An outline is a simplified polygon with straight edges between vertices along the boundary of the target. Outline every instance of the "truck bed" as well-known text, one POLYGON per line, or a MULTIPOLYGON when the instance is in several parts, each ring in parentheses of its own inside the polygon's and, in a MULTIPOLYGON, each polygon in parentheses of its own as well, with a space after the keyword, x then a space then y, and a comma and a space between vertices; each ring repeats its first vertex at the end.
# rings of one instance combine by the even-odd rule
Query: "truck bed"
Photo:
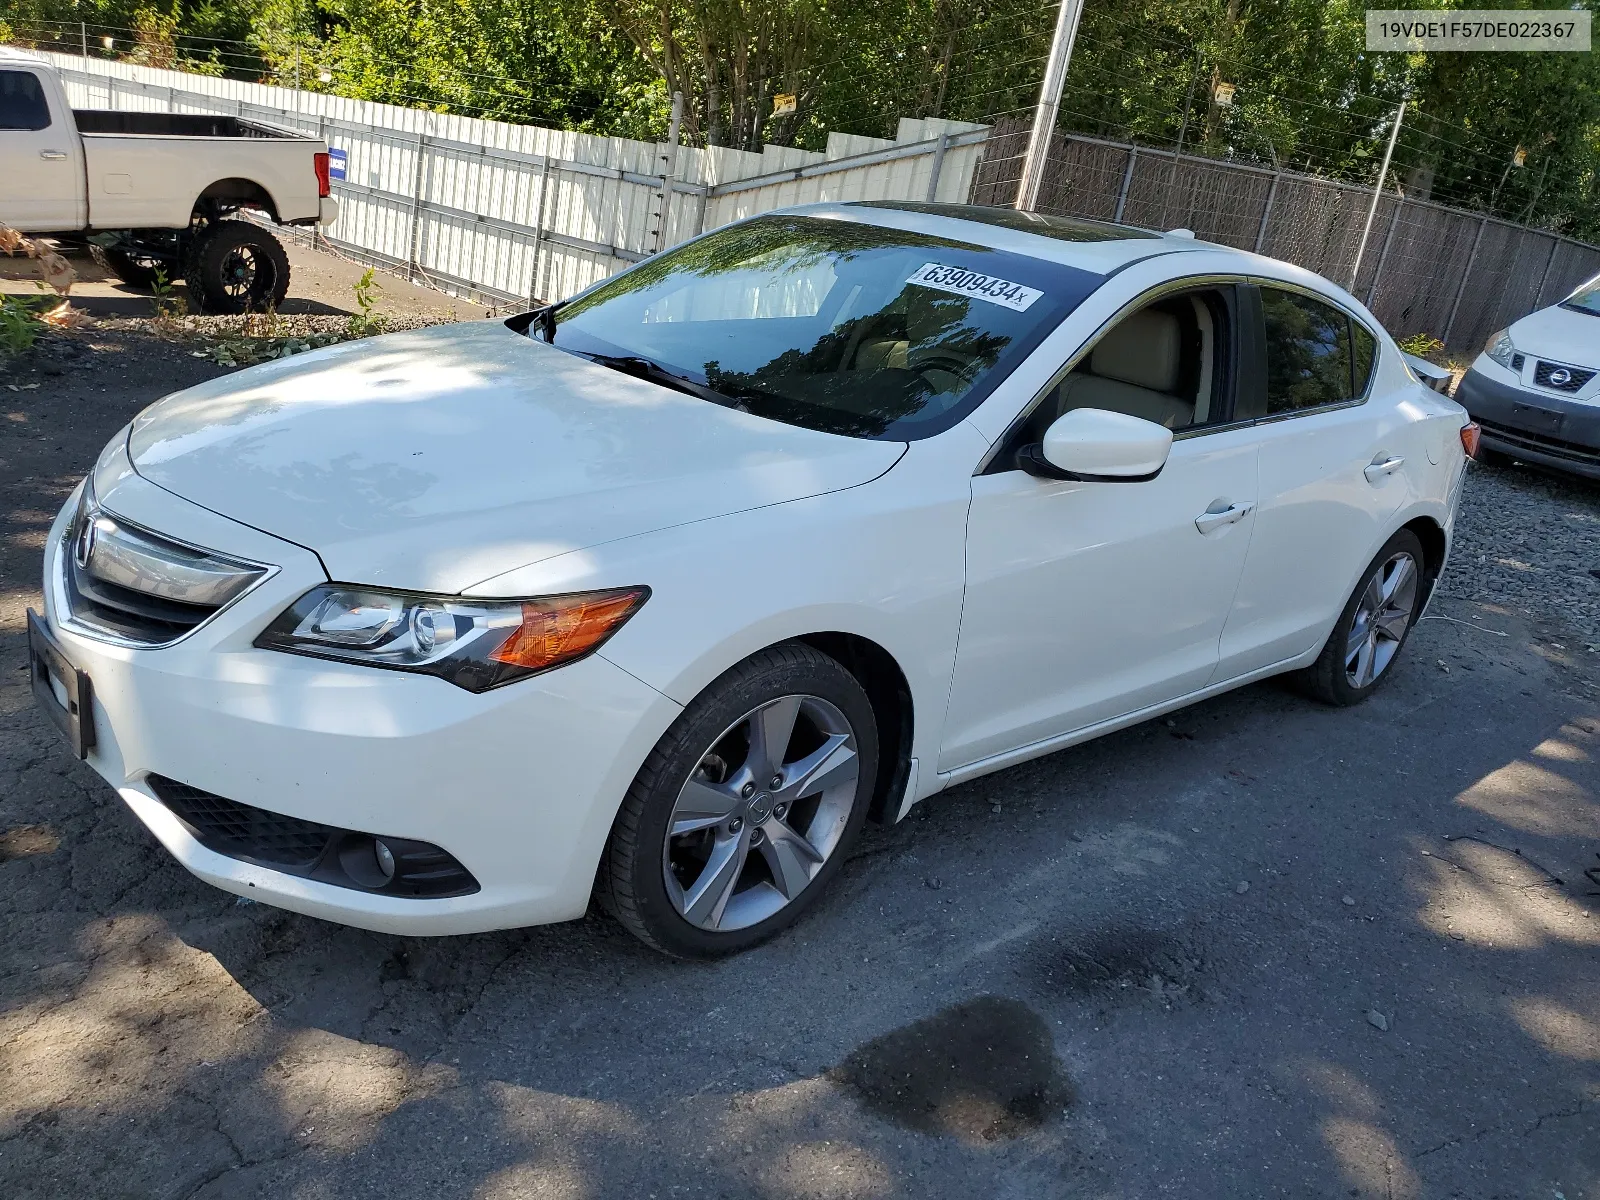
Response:
POLYGON ((290 140, 314 140, 307 135, 245 120, 232 116, 205 114, 175 114, 151 112, 73 109, 73 116, 79 132, 83 134, 290 140))

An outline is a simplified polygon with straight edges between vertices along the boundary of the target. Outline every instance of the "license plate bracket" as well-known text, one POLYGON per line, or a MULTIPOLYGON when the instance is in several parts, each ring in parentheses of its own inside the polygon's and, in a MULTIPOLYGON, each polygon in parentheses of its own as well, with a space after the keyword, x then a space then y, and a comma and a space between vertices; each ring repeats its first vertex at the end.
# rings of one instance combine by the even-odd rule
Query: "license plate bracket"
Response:
POLYGON ((32 609, 27 611, 29 666, 32 692, 36 703, 65 736, 77 757, 82 760, 96 744, 92 707, 92 685, 88 676, 69 661, 44 622, 32 609), (52 684, 52 675, 66 696, 65 704, 52 684))

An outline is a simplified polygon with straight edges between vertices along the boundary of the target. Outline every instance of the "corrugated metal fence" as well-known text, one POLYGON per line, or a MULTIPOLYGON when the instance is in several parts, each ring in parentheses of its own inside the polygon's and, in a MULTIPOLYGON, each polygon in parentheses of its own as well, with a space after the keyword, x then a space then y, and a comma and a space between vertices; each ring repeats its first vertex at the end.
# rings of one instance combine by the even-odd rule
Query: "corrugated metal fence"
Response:
POLYGON ((347 154, 346 178, 333 184, 342 215, 327 233, 334 247, 469 296, 502 303, 564 298, 667 245, 753 213, 808 201, 894 198, 965 201, 988 129, 982 126, 938 120, 902 120, 895 141, 833 134, 823 154, 775 146, 757 154, 721 148, 698 149, 489 121, 296 90, 59 54, 45 55, 60 69, 74 107, 230 114, 316 133, 347 154))
MULTIPOLYGON (((1371 200, 1372 190, 1289 171, 1267 169, 1057 132, 1040 192, 1038 211, 1115 220, 1157 229, 1188 227, 1201 238, 1288 260, 1344 285, 1348 281, 1371 200)), ((1461 356, 1474 352, 1491 333, 1532 310, 1557 302, 1579 283, 1600 273, 1600 247, 1468 211, 1384 193, 1353 290, 1397 337, 1422 332, 1437 336, 1461 356)), ((1029 130, 1025 121, 1001 121, 988 140, 971 196, 977 204, 1006 204, 1014 198, 1029 130)))

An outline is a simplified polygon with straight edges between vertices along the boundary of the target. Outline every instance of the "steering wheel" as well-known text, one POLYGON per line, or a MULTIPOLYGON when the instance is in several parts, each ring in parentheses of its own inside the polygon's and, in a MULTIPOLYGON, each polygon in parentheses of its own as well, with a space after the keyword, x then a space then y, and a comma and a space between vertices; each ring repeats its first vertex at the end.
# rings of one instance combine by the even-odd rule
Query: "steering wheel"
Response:
POLYGON ((973 360, 964 356, 935 349, 917 356, 917 361, 911 370, 925 379, 935 393, 951 390, 948 386, 943 385, 937 375, 953 376, 957 383, 965 383, 974 365, 973 360))

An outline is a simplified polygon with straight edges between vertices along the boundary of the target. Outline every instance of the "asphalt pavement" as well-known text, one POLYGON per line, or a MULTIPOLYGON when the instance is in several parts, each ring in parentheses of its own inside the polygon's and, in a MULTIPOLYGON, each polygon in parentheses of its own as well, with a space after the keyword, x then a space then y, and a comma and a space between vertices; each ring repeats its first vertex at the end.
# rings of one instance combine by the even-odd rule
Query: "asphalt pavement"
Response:
MULTIPOLYGON (((1266 683, 935 796, 897 828, 871 831, 825 903, 795 931, 743 957, 707 966, 660 959, 601 916, 552 927, 431 941, 369 934, 247 903, 203 885, 181 870, 30 706, 22 609, 37 602, 39 547, 50 516, 109 435, 148 401, 219 368, 124 329, 82 333, 0 379, 0 1196, 31 1198, 652 1198, 1435 1197, 1600 1200, 1600 881, 1600 757, 1600 655, 1559 606, 1495 592, 1487 565, 1478 592, 1441 595, 1384 689, 1362 708, 1332 711, 1266 683)), ((1540 509, 1541 480, 1473 471, 1466 502, 1521 488, 1538 520, 1600 528, 1600 491, 1566 485, 1540 509)), ((1494 511, 1475 509, 1457 553, 1496 562, 1494 511)))

